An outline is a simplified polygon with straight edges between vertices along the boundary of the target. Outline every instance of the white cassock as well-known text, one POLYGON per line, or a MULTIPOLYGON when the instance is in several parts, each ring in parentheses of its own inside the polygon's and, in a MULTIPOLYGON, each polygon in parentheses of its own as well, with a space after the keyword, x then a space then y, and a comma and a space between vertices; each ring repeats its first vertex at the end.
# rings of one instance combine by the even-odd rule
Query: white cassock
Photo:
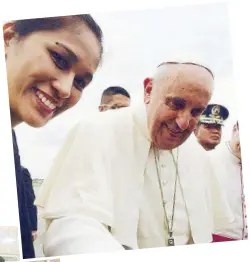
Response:
MULTIPOLYGON (((44 240, 44 252, 46 256, 53 256, 123 250, 121 245, 125 245, 133 249, 165 246, 165 237, 167 233, 163 226, 163 208, 158 181, 147 128, 145 104, 112 111, 98 113, 79 123, 70 133, 67 140, 54 162, 51 172, 44 182, 37 199, 36 204, 43 208, 43 216, 46 220, 48 225, 44 240), (112 234, 107 230, 107 225, 112 226, 112 234)), ((219 187, 216 180, 211 174, 207 160, 206 151, 199 145, 195 139, 189 138, 179 149, 179 168, 180 184, 177 189, 175 218, 173 228, 176 245, 185 244, 189 242, 200 243, 207 243, 212 241, 212 236, 215 226, 229 223, 234 219, 219 187)), ((176 172, 168 151, 160 151, 161 181, 163 187, 166 209, 171 211, 173 196, 173 182, 176 172)))
POLYGON ((232 152, 227 142, 222 142, 217 148, 210 153, 211 163, 214 167, 214 171, 219 181, 222 186, 227 198, 230 208, 234 215, 234 221, 231 223, 218 228, 217 227, 215 233, 223 237, 227 237, 233 239, 247 239, 247 231, 246 216, 244 196, 243 183, 241 171, 240 161, 232 152))

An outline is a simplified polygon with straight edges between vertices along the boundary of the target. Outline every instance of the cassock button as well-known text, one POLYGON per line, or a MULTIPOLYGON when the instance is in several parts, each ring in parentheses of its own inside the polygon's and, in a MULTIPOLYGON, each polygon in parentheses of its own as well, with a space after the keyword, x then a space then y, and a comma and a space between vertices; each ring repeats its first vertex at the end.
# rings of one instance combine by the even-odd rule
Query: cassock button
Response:
POLYGON ((167 184, 167 181, 166 180, 162 180, 162 184, 165 185, 167 184))
POLYGON ((164 168, 167 166, 164 164, 162 164, 161 167, 164 168))
POLYGON ((163 204, 166 205, 167 203, 167 201, 165 200, 163 200, 163 204))

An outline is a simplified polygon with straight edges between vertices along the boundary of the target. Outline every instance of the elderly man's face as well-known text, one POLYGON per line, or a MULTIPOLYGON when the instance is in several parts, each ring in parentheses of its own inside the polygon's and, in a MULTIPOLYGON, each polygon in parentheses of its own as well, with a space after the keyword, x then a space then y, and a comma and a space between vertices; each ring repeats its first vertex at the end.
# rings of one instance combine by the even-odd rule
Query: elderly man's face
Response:
POLYGON ((157 148, 161 149, 170 150, 179 146, 189 137, 199 120, 200 115, 205 109, 212 95, 213 79, 212 75, 204 68, 193 65, 182 65, 171 65, 161 69, 161 71, 151 80, 146 84, 145 89, 144 101, 147 106, 148 126, 152 142, 157 148))

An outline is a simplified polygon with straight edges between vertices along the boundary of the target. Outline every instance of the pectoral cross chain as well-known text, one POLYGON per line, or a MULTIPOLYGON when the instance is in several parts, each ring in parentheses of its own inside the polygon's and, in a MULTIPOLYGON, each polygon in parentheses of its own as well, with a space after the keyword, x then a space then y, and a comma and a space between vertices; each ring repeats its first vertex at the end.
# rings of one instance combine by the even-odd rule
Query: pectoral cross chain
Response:
POLYGON ((167 240, 168 246, 174 246, 175 244, 174 239, 172 235, 173 235, 173 232, 170 231, 169 234, 169 236, 167 240))

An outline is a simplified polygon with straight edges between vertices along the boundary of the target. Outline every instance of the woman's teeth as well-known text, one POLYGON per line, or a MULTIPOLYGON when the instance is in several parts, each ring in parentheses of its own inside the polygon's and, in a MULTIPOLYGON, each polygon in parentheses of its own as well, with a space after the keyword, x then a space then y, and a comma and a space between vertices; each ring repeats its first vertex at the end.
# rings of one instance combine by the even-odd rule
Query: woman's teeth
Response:
POLYGON ((52 102, 47 98, 38 90, 37 89, 36 94, 37 96, 43 104, 44 104, 52 110, 54 110, 56 107, 57 106, 52 103, 54 102, 52 102))

